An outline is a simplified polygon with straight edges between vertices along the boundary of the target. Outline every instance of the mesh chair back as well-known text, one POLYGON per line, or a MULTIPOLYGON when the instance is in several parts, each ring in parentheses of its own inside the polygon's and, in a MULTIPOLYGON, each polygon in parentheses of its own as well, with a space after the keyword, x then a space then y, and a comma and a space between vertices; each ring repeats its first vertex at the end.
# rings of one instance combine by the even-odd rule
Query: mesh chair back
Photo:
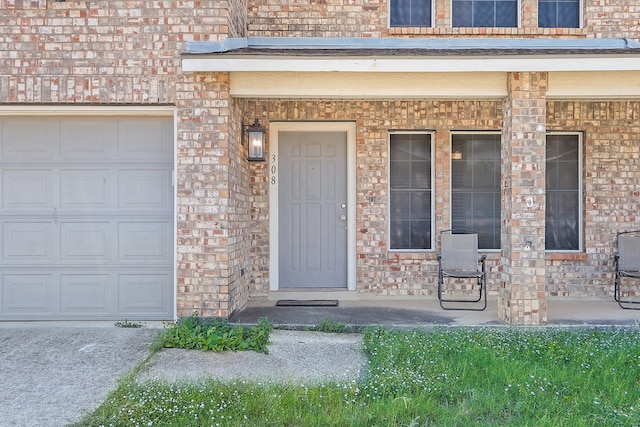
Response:
POLYGON ((619 270, 624 271, 640 271, 640 234, 618 234, 618 242, 619 270))
POLYGON ((466 233, 458 234, 446 232, 441 234, 441 257, 443 270, 448 271, 457 271, 474 272, 478 271, 478 237, 476 233, 466 233))

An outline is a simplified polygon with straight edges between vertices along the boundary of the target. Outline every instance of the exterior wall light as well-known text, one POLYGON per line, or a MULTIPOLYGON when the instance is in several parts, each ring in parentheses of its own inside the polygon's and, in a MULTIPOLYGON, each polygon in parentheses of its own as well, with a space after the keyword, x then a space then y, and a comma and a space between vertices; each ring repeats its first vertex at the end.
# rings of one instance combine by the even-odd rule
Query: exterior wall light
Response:
MULTIPOLYGON (((253 125, 242 125, 243 135, 246 131, 247 137, 248 150, 247 159, 248 161, 259 162, 265 162, 265 129, 259 122, 258 118, 255 118, 253 125)), ((244 142, 244 134, 243 136, 243 144, 244 142)))

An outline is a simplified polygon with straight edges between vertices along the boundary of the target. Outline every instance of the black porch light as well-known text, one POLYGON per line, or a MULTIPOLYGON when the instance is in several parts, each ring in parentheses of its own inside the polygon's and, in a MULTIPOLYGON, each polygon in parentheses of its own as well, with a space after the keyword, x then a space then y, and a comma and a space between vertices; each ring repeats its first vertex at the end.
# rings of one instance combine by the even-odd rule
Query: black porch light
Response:
MULTIPOLYGON (((252 125, 243 125, 243 134, 246 128, 248 150, 247 157, 248 161, 261 162, 265 162, 265 128, 260 123, 258 118, 257 117, 252 125)), ((244 141, 244 134, 243 139, 244 141)))

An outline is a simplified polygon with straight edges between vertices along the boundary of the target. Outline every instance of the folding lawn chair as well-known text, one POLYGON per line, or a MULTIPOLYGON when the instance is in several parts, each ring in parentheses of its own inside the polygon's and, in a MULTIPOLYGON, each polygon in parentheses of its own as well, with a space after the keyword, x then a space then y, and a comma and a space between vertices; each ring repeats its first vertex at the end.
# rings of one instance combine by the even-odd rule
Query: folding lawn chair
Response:
POLYGON ((477 232, 461 230, 443 230, 441 234, 441 252, 438 256, 439 265, 438 280, 438 298, 441 307, 446 310, 463 310, 482 311, 487 307, 486 286, 486 255, 478 256, 478 237, 477 232), (478 299, 452 299, 443 297, 444 278, 469 279, 475 279, 478 292, 478 299), (459 306, 459 303, 471 303, 476 304, 468 308, 459 306), (449 303, 457 303, 453 307, 449 303))
POLYGON ((632 279, 640 279, 640 229, 635 231, 621 232, 617 234, 617 253, 614 258, 615 268, 614 300, 624 309, 640 310, 640 306, 633 306, 633 304, 640 304, 640 300, 636 300, 630 299, 627 295, 627 299, 623 299, 623 294, 629 295, 629 290, 623 292, 622 288, 623 284, 623 278, 625 278, 624 282, 628 285, 632 279))

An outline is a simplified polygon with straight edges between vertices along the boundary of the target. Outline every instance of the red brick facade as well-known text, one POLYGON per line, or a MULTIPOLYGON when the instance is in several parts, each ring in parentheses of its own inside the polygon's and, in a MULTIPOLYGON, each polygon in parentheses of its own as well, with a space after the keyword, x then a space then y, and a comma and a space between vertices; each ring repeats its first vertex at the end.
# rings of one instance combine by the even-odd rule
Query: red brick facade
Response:
POLYGON ((624 0, 583 0, 583 29, 538 29, 536 0, 521 0, 520 28, 451 28, 450 0, 436 0, 434 28, 388 28, 388 0, 287 1, 283 0, 107 1, 0 0, 0 99, 5 109, 52 105, 122 107, 174 106, 176 119, 176 283, 177 315, 228 316, 252 297, 259 298, 269 295, 269 172, 267 164, 246 162, 246 148, 241 145, 242 124, 257 116, 268 130, 270 121, 354 121, 357 129, 356 180, 357 217, 356 260, 357 292, 364 295, 435 296, 437 265, 435 252, 391 252, 388 243, 388 129, 433 131, 435 150, 435 232, 450 227, 450 135, 453 130, 489 130, 502 133, 503 231, 501 252, 489 253, 489 294, 499 298, 499 318, 512 324, 545 324, 547 297, 612 298, 615 232, 634 228, 640 206, 640 101, 633 99, 546 99, 547 76, 545 72, 507 73, 508 95, 505 99, 433 99, 426 94, 409 99, 313 99, 235 98, 231 95, 232 73, 183 72, 180 61, 188 42, 250 37, 466 37, 639 38, 640 6, 624 0), (583 249, 578 253, 545 253, 544 248, 544 187, 544 136, 547 131, 583 132, 583 249), (532 240, 532 252, 521 251, 523 240, 532 240), (534 209, 526 208, 526 197, 532 197, 534 209))

